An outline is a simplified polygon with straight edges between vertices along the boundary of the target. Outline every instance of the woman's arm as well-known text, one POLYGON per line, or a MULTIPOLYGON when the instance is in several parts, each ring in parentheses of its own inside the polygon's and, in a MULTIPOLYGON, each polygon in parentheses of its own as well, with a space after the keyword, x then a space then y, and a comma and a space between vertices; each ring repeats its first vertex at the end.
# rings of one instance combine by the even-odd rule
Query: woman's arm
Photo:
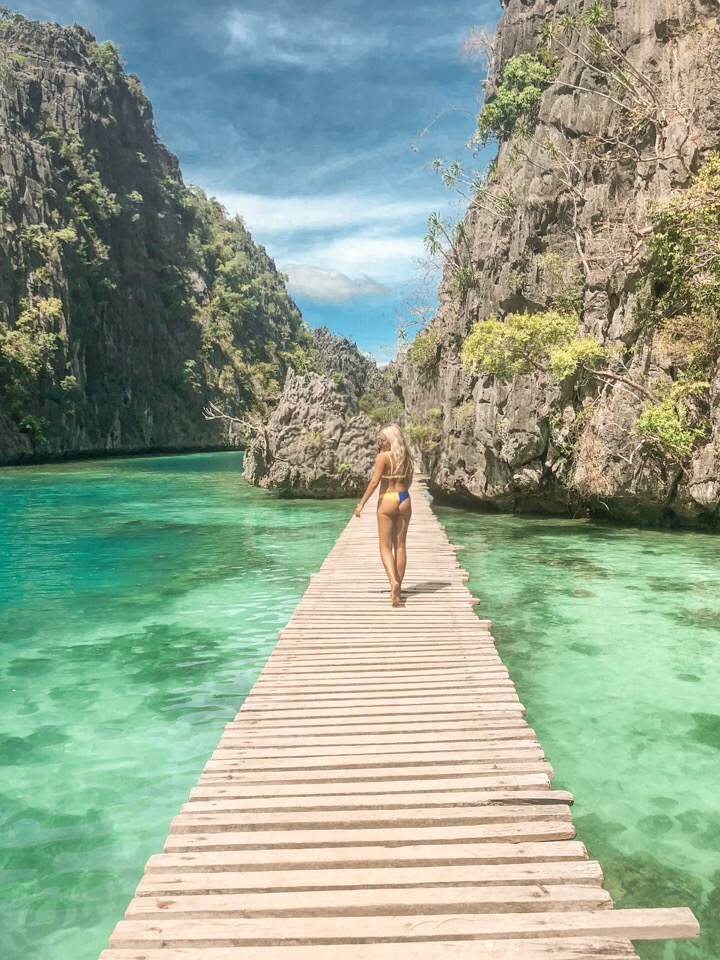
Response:
POLYGON ((359 517, 364 506, 380 482, 382 477, 383 471, 387 466, 388 454, 384 452, 380 452, 376 458, 373 474, 363 495, 358 505, 355 510, 355 516, 359 517))

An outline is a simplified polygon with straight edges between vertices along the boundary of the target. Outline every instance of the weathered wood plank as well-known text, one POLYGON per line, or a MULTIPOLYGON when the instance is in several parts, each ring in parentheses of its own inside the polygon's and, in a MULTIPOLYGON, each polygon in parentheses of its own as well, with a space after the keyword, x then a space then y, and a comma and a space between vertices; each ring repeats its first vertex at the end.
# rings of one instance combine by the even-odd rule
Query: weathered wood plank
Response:
POLYGON ((324 782, 401 780, 406 779, 445 779, 453 777, 474 777, 489 775, 544 773, 550 778, 554 774, 551 767, 546 761, 522 759, 514 764, 511 760, 481 763, 473 759, 465 763, 453 762, 449 757, 447 762, 422 764, 418 762, 404 766, 391 762, 382 765, 346 767, 315 768, 276 770, 247 769, 244 760, 209 760, 205 766, 203 776, 216 775, 232 775, 233 779, 249 783, 278 784, 324 782))
POLYGON ((363 889, 396 887, 488 886, 568 884, 602 886, 603 876, 599 864, 594 861, 551 861, 538 863, 475 865, 444 864, 431 867, 402 867, 258 871, 233 872, 229 870, 206 872, 184 872, 180 864, 172 871, 169 864, 166 873, 146 872, 136 892, 137 896, 167 896, 185 894, 249 892, 265 892, 300 889, 310 891, 351 888, 363 889))
POLYGON ((337 945, 314 944, 310 946, 287 944, 276 946, 245 946, 241 947, 200 949, 167 947, 159 949, 147 948, 138 950, 108 949, 101 954, 100 960, 624 960, 637 957, 630 940, 613 938, 574 938, 523 940, 454 941, 410 942, 381 944, 343 944, 340 958, 337 945))
POLYGON ((281 750, 253 745, 240 746, 239 740, 223 738, 212 756, 216 759, 245 759, 247 763, 266 765, 336 764, 340 766, 357 763, 370 765, 376 761, 392 761, 409 763, 433 761, 440 759, 458 761, 466 759, 483 761, 488 760, 530 758, 544 759, 544 753, 535 741, 497 741, 489 744, 477 745, 471 741, 443 741, 441 753, 437 743, 420 743, 314 746, 310 740, 306 747, 285 747, 281 750))
POLYGON ((279 826, 288 831, 320 826, 335 830, 372 827, 465 825, 487 823, 508 823, 516 821, 571 821, 570 807, 564 805, 503 805, 475 807, 406 807, 397 809, 373 808, 366 810, 278 811, 274 810, 262 811, 235 810, 230 803, 222 806, 193 802, 183 805, 181 813, 171 822, 171 833, 217 832, 268 829, 279 826))
POLYGON ((294 794, 287 796, 265 797, 251 797, 237 796, 235 788, 224 781, 218 781, 194 788, 190 794, 190 803, 202 802, 222 804, 232 804, 234 810, 274 810, 369 809, 375 807, 390 809, 420 806, 431 808, 438 806, 470 807, 509 804, 572 804, 573 798, 569 792, 560 790, 540 790, 520 789, 513 791, 497 791, 477 790, 467 791, 429 790, 427 784, 423 790, 392 793, 365 793, 354 791, 350 793, 306 796, 294 794))
POLYGON ((399 755, 394 751, 387 752, 376 750, 371 753, 337 753, 330 755, 286 757, 282 755, 271 757, 258 757, 247 751, 228 748, 218 748, 212 755, 206 769, 232 769, 241 768, 243 772, 276 772, 299 771, 315 773, 328 770, 341 771, 379 769, 390 767, 401 772, 407 769, 418 769, 429 767, 457 767, 469 765, 478 772, 521 766, 523 770, 534 769, 536 765, 546 763, 542 749, 482 751, 470 749, 463 749, 443 751, 415 751, 399 755))
POLYGON ((359 943, 446 940, 450 937, 463 937, 467 939, 493 939, 604 935, 639 940, 696 937, 700 933, 697 922, 689 910, 678 908, 646 910, 608 910, 507 914, 447 914, 419 916, 285 917, 280 925, 275 918, 244 919, 236 918, 218 918, 211 920, 153 919, 120 921, 111 937, 110 945, 140 948, 156 946, 161 943, 192 946, 228 947, 248 944, 273 945, 284 939, 297 943, 359 943))
POLYGON ((351 778, 346 780, 295 782, 249 782, 239 774, 224 772, 202 774, 198 784, 203 785, 222 783, 233 788, 238 796, 253 797, 310 796, 325 794, 351 795, 361 791, 391 794, 396 793, 423 792, 429 789, 464 792, 476 788, 484 790, 498 789, 503 791, 516 789, 520 790, 530 788, 550 790, 550 780, 547 774, 522 773, 480 776, 470 774, 460 774, 453 777, 415 777, 388 779, 351 778))
POLYGON ((165 917, 186 919, 251 918, 275 917, 280 918, 317 917, 320 909, 323 917, 422 915, 465 913, 504 913, 590 910, 611 908, 610 894, 600 887, 566 884, 534 884, 490 887, 454 886, 427 888, 356 888, 348 890, 323 890, 322 907, 318 905, 317 891, 227 894, 187 894, 164 897, 137 897, 131 901, 125 915, 128 920, 152 918, 164 921, 165 917))
POLYGON ((570 841, 464 843, 415 845, 409 843, 398 846, 344 846, 305 848, 277 848, 205 851, 195 850, 159 854, 150 857, 146 865, 146 872, 165 872, 171 867, 185 870, 213 870, 252 871, 258 869, 286 869, 290 867, 306 869, 335 866, 351 869, 381 865, 386 867, 486 864, 544 863, 558 861, 587 861, 587 852, 582 842, 570 841))
POLYGON ((430 827, 417 826, 382 828, 346 828, 341 830, 310 828, 299 830, 268 830, 170 833, 163 848, 167 852, 223 850, 274 847, 286 849, 309 847, 338 846, 366 846, 375 845, 392 846, 471 842, 478 844, 485 842, 534 842, 573 839, 576 833, 572 821, 536 820, 494 824, 489 823, 453 826, 434 825, 430 827))

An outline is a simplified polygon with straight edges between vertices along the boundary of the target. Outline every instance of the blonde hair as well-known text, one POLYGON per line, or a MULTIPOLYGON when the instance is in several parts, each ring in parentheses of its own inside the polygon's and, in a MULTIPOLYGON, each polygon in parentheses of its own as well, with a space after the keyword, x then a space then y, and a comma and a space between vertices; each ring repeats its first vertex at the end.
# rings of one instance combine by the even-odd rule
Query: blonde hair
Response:
POLYGON ((413 470, 413 464, 408 444, 402 429, 396 423, 390 423, 382 427, 381 432, 390 443, 390 454, 392 473, 400 477, 405 477, 413 470))

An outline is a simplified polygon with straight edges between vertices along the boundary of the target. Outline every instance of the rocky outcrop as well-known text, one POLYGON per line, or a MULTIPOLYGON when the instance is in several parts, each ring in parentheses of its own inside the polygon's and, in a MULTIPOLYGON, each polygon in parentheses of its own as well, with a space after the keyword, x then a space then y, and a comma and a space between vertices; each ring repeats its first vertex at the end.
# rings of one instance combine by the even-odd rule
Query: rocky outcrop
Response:
POLYGON ((332 334, 325 326, 312 330, 311 350, 313 371, 329 378, 345 391, 359 399, 365 392, 381 396, 386 389, 384 378, 373 360, 362 353, 354 343, 345 337, 332 334))
MULTIPOLYGON (((676 375, 640 318, 644 298, 655 293, 648 281, 648 208, 656 201, 686 189, 709 151, 720 146, 720 106, 712 94, 720 60, 720 35, 716 3, 705 0, 621 0, 607 5, 611 18, 606 31, 625 56, 650 104, 651 121, 634 124, 611 75, 603 77, 580 41, 563 34, 553 50, 560 60, 559 78, 543 92, 534 127, 524 141, 501 136, 491 203, 474 202, 465 219, 471 280, 460 284, 456 264, 449 264, 440 292, 440 305, 419 364, 410 355, 401 361, 400 378, 410 423, 425 424, 434 416, 438 432, 425 446, 424 457, 434 491, 503 509, 559 512, 585 510, 628 520, 657 521, 670 516, 692 523, 712 523, 718 519, 720 487, 720 371, 716 366, 709 401, 713 436, 697 448, 684 468, 632 440, 642 398, 622 385, 602 389, 577 378, 557 384, 540 372, 505 382, 463 370, 459 349, 475 321, 547 308, 560 287, 579 292, 579 310, 585 330, 624 355, 630 377, 653 387, 676 375)), ((580 0, 503 0, 504 14, 498 30, 495 77, 516 54, 539 52, 545 27, 567 14, 576 17, 591 5, 580 0)), ((489 100, 498 88, 490 83, 489 100)))
POLYGON ((377 449, 377 426, 364 414, 359 411, 356 398, 352 391, 340 390, 332 379, 316 373, 298 374, 289 370, 280 403, 249 445, 244 457, 244 476, 250 483, 278 492, 281 496, 328 498, 359 495, 364 490, 372 470, 377 449))
POLYGON ((240 219, 230 219, 218 204, 183 183, 177 161, 157 138, 151 107, 135 77, 126 75, 112 44, 98 44, 85 29, 32 22, 6 12, 0 19, 0 462, 78 454, 225 446, 233 442, 223 421, 205 422, 202 411, 210 400, 236 413, 267 410, 291 363, 304 364, 309 333, 265 250, 254 243, 240 219))

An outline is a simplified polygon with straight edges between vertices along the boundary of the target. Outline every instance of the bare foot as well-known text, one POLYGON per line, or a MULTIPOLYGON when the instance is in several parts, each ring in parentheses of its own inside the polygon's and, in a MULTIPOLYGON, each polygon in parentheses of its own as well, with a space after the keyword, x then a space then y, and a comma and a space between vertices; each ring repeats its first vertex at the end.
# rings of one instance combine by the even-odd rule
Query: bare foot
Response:
POLYGON ((401 587, 400 583, 397 583, 392 586, 391 591, 391 603, 393 607, 399 606, 401 597, 401 587))

